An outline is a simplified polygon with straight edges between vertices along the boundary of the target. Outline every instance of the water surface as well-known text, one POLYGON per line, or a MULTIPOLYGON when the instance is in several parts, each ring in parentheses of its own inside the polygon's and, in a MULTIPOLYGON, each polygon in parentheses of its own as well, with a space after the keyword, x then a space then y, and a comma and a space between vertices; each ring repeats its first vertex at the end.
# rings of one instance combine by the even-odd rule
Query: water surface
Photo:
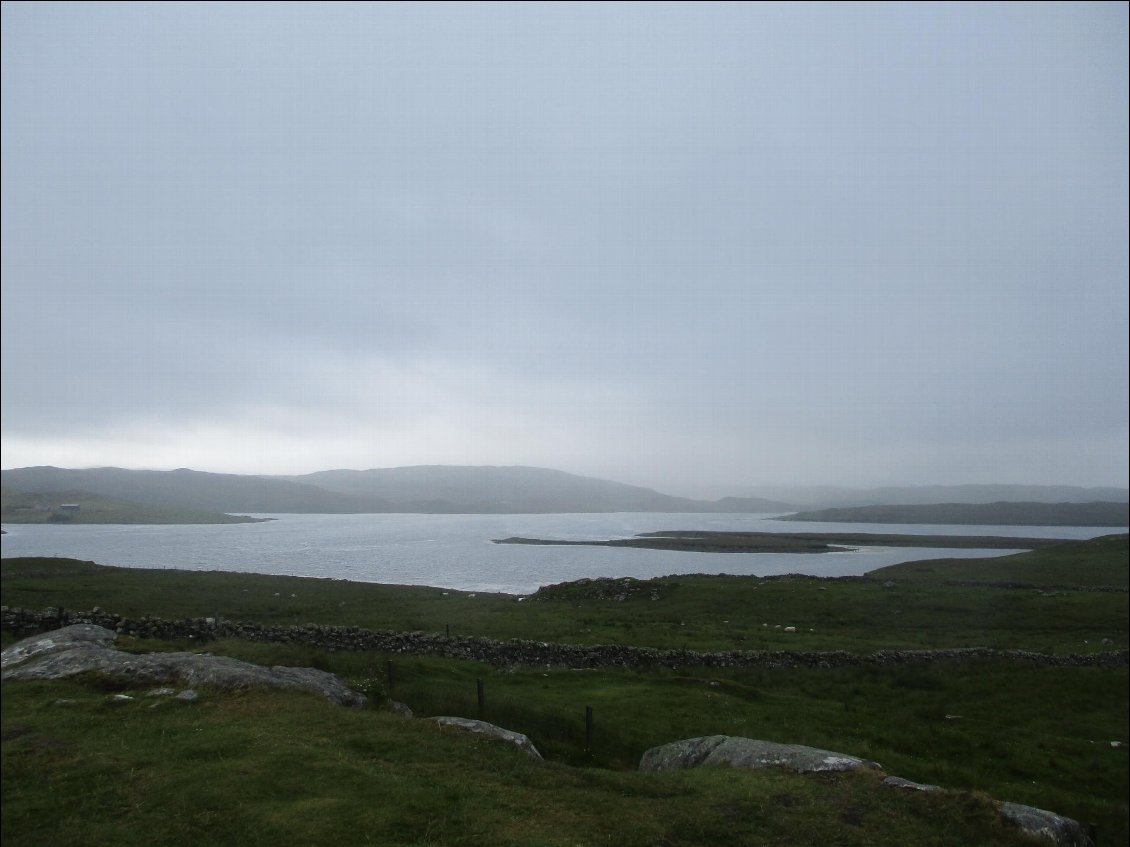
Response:
POLYGON ((929 535, 988 535, 1083 539, 1118 532, 1127 528, 975 526, 835 523, 777 521, 773 515, 614 513, 610 514, 476 515, 382 514, 372 515, 261 515, 275 520, 253 524, 129 526, 123 525, 6 525, 1 547, 4 556, 57 556, 90 560, 107 565, 269 573, 383 583, 427 585, 463 590, 528 594, 542 585, 588 577, 651 577, 684 573, 858 575, 889 564, 928 558, 968 558, 1005 555, 1015 551, 923 548, 867 548, 841 553, 803 554, 696 553, 588 546, 498 545, 492 539, 520 536, 570 540, 622 538, 649 531, 695 529, 720 531, 817 532, 890 532, 929 535))

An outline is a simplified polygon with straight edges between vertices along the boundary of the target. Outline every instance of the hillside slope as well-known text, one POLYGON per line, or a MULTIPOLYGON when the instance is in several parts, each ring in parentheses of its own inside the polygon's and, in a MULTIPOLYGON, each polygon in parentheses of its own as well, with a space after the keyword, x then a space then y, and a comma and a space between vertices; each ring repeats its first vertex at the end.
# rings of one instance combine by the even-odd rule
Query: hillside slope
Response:
POLYGON ((0 472, 4 486, 30 494, 56 494, 68 491, 82 491, 104 497, 164 507, 218 512, 343 514, 400 512, 429 513, 706 512, 788 512, 787 504, 748 498, 729 498, 715 503, 671 496, 646 488, 547 469, 527 467, 417 466, 368 470, 329 470, 300 476, 274 477, 208 473, 184 469, 170 471, 130 470, 118 468, 68 469, 49 467, 19 468, 0 472))
POLYGON ((166 507, 218 512, 281 513, 361 513, 387 511, 388 504, 379 500, 326 491, 315 486, 278 479, 229 474, 217 474, 181 469, 170 471, 131 470, 116 468, 81 469, 77 470, 49 467, 33 467, 0 471, 3 486, 30 493, 84 491, 105 497, 166 507))
POLYGON ((375 497, 389 502, 398 510, 471 513, 654 512, 773 511, 784 508, 783 504, 762 500, 729 498, 723 501, 710 502, 672 496, 642 487, 543 468, 519 466, 411 466, 394 468, 362 470, 332 470, 284 478, 292 481, 315 485, 329 491, 361 497, 375 497))
POLYGON ((921 505, 881 505, 837 508, 801 512, 781 518, 790 521, 851 522, 890 524, 932 524, 1060 526, 1126 527, 1130 523, 1130 504, 1123 502, 1052 503, 1030 502, 996 502, 984 504, 944 503, 921 505))
POLYGON ((216 512, 158 506, 113 499, 80 491, 33 494, 4 488, 0 497, 0 519, 11 524, 61 523, 74 524, 218 524, 255 522, 259 519, 216 512), (78 508, 61 509, 63 504, 78 508))

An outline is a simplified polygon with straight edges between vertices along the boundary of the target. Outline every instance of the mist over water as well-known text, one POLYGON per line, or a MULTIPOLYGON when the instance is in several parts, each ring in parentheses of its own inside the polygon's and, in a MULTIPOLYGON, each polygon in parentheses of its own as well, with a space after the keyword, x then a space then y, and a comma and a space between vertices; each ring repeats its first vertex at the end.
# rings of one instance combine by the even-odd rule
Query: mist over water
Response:
POLYGON ((890 564, 929 558, 969 558, 1006 555, 1010 550, 914 548, 865 548, 843 553, 797 554, 695 553, 592 546, 498 545, 492 540, 516 536, 566 540, 604 540, 663 530, 803 532, 890 532, 906 534, 985 535, 1083 539, 1123 531, 1127 528, 899 525, 783 522, 770 516, 632 513, 605 514, 495 515, 273 515, 274 520, 259 524, 148 526, 104 525, 9 525, 1 543, 3 556, 55 556, 92 560, 104 565, 252 572, 395 584, 426 585, 458 590, 529 594, 542 585, 584 578, 629 576, 639 578, 692 573, 722 573, 763 576, 790 573, 830 576, 859 575, 890 564))

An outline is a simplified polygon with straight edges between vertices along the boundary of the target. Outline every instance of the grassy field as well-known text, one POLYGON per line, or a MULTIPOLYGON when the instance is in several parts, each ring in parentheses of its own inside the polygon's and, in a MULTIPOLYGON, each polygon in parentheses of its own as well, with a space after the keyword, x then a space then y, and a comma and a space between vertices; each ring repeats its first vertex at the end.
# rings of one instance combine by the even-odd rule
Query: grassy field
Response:
POLYGON ((263 693, 208 698, 188 708, 140 701, 113 706, 88 687, 75 684, 25 684, 5 691, 3 836, 21 845, 174 843, 260 845, 595 845, 887 845, 1031 844, 999 821, 980 795, 913 796, 878 786, 875 776, 804 778, 783 773, 751 774, 727 771, 644 774, 534 762, 511 747, 374 712, 350 712, 297 694, 263 693))
MULTIPOLYGON (((294 693, 209 694, 192 706, 138 699, 113 705, 104 681, 6 684, 4 689, 3 832, 20 844, 145 843, 196 833, 196 843, 491 844, 1021 844, 984 803, 988 796, 1047 808, 1096 826, 1101 845, 1127 843, 1127 670, 1050 668, 1000 661, 805 670, 695 669, 660 671, 495 668, 471 662, 369 653, 325 653, 304 646, 226 641, 202 649, 267 664, 307 665, 331 670, 371 696, 375 709, 352 713, 294 693), (719 733, 806 744, 874 759, 891 774, 944 786, 952 793, 927 797, 881 789, 870 775, 817 778, 721 771, 652 775, 633 772, 644 749, 673 739, 719 733), (390 696, 424 715, 479 716, 477 682, 486 693, 482 718, 528 734, 549 761, 535 765, 511 749, 391 716, 378 708, 390 696), (595 717, 591 743, 585 735, 585 706, 595 717)), ((1127 547, 1124 537, 1001 558, 951 563, 994 586, 945 585, 956 573, 937 563, 898 565, 873 582, 694 576, 640 582, 599 581, 554 587, 530 598, 249 575, 107 568, 64 560, 2 560, 0 598, 8 606, 91 608, 175 617, 215 614, 266 623, 329 623, 556 641, 724 649, 882 649, 896 647, 998 646, 1066 653, 1127 648, 1127 595, 1065 588, 1126 585, 1127 547), (1043 589, 994 587, 1002 582, 1041 585, 1043 589), (796 625, 802 632, 785 634, 777 624, 796 625)), ((188 649, 191 645, 125 640, 128 650, 188 649)))
POLYGON ((645 581, 609 580, 550 587, 529 598, 428 588, 235 573, 114 568, 60 559, 5 559, 0 574, 0 588, 6 605, 28 607, 103 608, 126 616, 205 617, 283 624, 314 622, 382 629, 585 644, 620 644, 701 650, 774 649, 870 651, 899 648, 990 647, 1067 654, 1127 648, 1126 594, 1057 590, 1064 585, 1126 587, 1127 544, 1124 536, 1102 541, 1065 545, 1061 554, 1046 550, 999 558, 910 564, 876 572, 882 578, 872 581, 684 575, 645 581), (942 575, 978 573, 980 566, 989 582, 1019 582, 1057 588, 1046 591, 943 584, 942 575))
POLYGON ((946 559, 904 563, 872 571, 871 577, 933 583, 952 581, 982 583, 1014 583, 1048 587, 1090 587, 1127 589, 1130 585, 1130 574, 1127 567, 1127 536, 1105 536, 1099 538, 1059 545, 1052 549, 1036 550, 1027 553, 984 560, 946 559))

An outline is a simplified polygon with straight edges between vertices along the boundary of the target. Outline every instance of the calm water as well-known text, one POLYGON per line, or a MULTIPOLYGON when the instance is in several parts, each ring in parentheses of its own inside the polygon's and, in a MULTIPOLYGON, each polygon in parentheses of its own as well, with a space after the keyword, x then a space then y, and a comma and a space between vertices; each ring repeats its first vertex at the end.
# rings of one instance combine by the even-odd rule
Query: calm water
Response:
POLYGON ((272 515, 276 520, 255 524, 171 526, 53 525, 8 525, 1 542, 3 556, 58 556, 92 560, 106 565, 254 572, 398 584, 421 584, 461 590, 528 594, 542 585, 588 577, 629 576, 644 578, 680 573, 856 575, 890 564, 924 558, 961 558, 1002 555, 1012 551, 915 548, 867 548, 847 553, 801 554, 693 553, 598 547, 569 547, 492 544, 491 539, 520 536, 554 539, 608 539, 661 530, 831 531, 1081 538, 1128 531, 1124 528, 897 525, 782 522, 769 516, 617 513, 611 514, 493 515, 272 515))

